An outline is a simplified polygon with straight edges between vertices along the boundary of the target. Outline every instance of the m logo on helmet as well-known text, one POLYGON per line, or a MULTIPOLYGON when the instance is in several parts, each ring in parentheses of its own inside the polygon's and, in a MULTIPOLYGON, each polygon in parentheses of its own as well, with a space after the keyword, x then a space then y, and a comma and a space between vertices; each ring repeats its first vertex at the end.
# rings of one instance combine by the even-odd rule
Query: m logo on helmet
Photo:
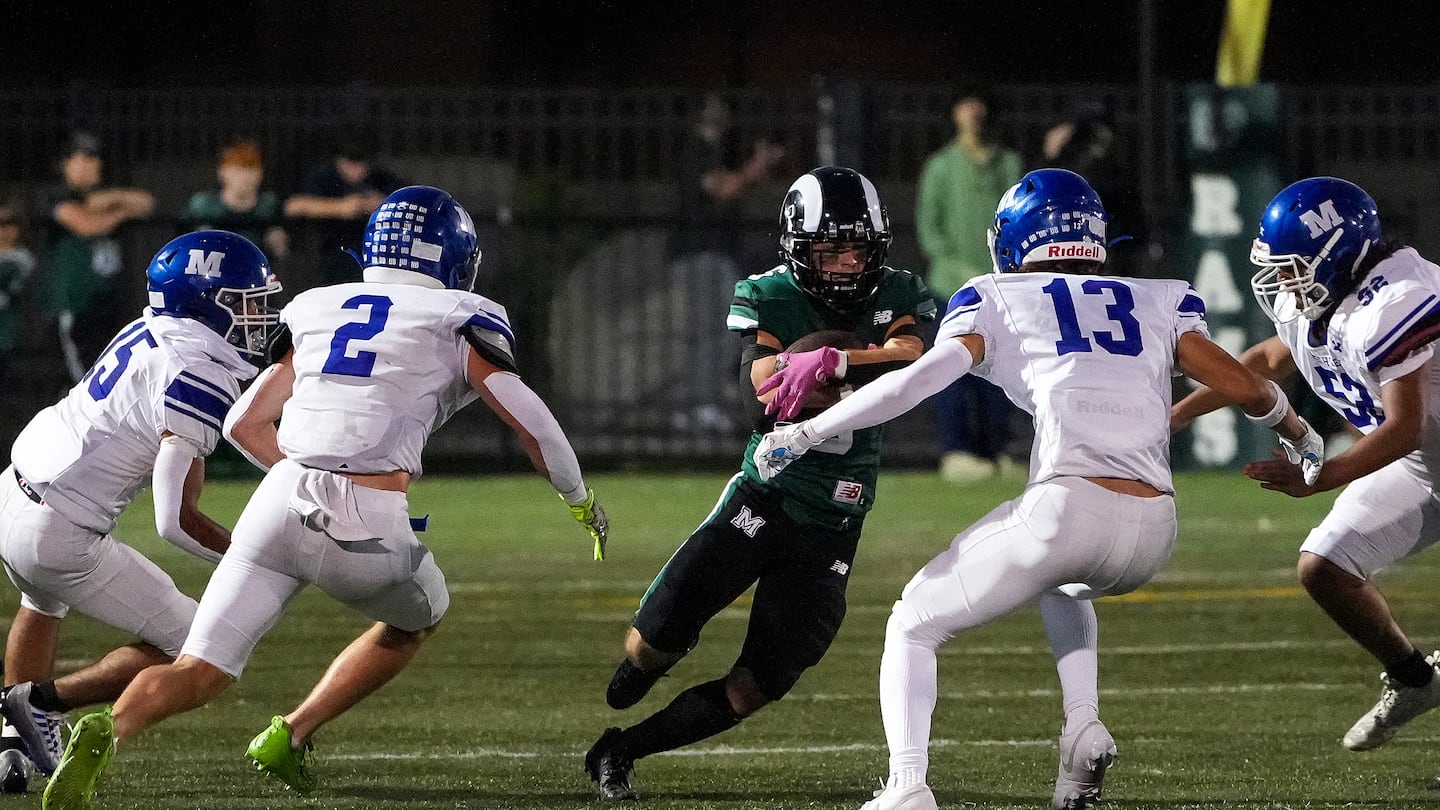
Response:
POLYGON ((1332 200, 1326 200, 1318 205, 1316 210, 1304 212, 1299 215, 1300 220, 1309 228, 1309 234, 1312 239, 1316 238, 1343 223, 1343 218, 1338 214, 1332 200))
POLYGON ((219 279, 221 275, 221 265, 226 254, 219 251, 207 251, 200 249, 189 249, 188 263, 185 269, 185 275, 196 275, 209 279, 219 279))

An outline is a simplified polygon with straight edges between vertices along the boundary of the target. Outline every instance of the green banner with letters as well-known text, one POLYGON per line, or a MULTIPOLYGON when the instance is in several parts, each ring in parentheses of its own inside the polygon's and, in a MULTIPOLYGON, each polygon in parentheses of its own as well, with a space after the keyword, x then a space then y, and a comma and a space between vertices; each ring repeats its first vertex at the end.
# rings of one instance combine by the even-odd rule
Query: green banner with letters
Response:
MULTIPOLYGON (((1249 284, 1254 268, 1247 259, 1263 208, 1281 187, 1281 103, 1278 88, 1269 84, 1225 89, 1211 84, 1194 84, 1185 88, 1184 177, 1182 189, 1187 195, 1186 214, 1181 222, 1176 272, 1191 281, 1207 305, 1207 320, 1213 340, 1236 356, 1249 346, 1275 334, 1272 325, 1256 303, 1249 284)), ((1177 467, 1233 467, 1267 455, 1274 444, 1273 433, 1250 424, 1236 408, 1226 408, 1197 419, 1191 427, 1176 437, 1171 451, 1177 467)))

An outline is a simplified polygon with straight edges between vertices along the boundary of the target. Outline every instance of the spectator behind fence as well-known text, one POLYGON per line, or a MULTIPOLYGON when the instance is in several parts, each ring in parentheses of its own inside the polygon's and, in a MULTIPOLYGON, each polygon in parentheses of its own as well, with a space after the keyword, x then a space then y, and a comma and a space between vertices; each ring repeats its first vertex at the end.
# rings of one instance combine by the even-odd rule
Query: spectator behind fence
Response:
MULTIPOLYGON (((785 157, 784 145, 768 139, 756 139, 742 160, 737 152, 728 104, 719 94, 708 93, 685 140, 676 176, 680 219, 672 249, 671 283, 688 292, 683 298, 689 308, 683 317, 685 344, 682 384, 670 426, 692 434, 732 435, 739 407, 739 394, 732 371, 738 361, 738 348, 724 328, 723 317, 736 281, 756 267, 749 256, 741 256, 741 235, 744 227, 741 203, 764 182, 785 157)), ((773 263, 773 241, 764 258, 773 263)))
POLYGON ((181 220, 186 231, 220 229, 235 232, 262 248, 272 263, 283 260, 288 253, 290 243, 284 229, 280 202, 274 191, 260 187, 264 178, 262 155, 254 140, 239 140, 221 151, 217 169, 218 189, 194 193, 181 220))
POLYGON ((323 285, 361 280, 361 266, 351 253, 358 255, 362 244, 362 233, 371 214, 388 194, 405 185, 397 176, 375 162, 370 149, 356 140, 344 140, 337 145, 328 161, 313 166, 306 174, 299 192, 286 200, 284 207, 285 217, 315 219, 318 251, 318 265, 323 285))
MULTIPOLYGON (((957 135, 952 141, 928 159, 920 179, 916 209, 917 234, 921 250, 930 263, 927 282, 942 310, 951 296, 970 279, 993 270, 986 234, 994 218, 994 204, 1022 176, 1020 154, 995 142, 987 125, 989 104, 982 91, 968 87, 957 94, 951 111, 957 135)), ((947 480, 959 483, 996 473, 1011 439, 1016 410, 999 388, 973 375, 963 376, 935 397, 935 418, 942 451, 940 471, 947 480)))
POLYGON ((103 187, 104 165, 99 138, 85 131, 73 134, 59 163, 62 182, 40 193, 36 220, 45 225, 45 254, 43 266, 66 367, 73 381, 77 382, 121 325, 130 318, 129 306, 116 306, 117 300, 126 300, 121 282, 122 252, 115 235, 118 228, 130 220, 146 218, 154 211, 155 199, 148 191, 132 188, 103 187))
POLYGON ((1111 234, 1131 238, 1119 242, 1107 261, 1107 271, 1114 275, 1134 276, 1140 274, 1139 260, 1148 234, 1138 190, 1132 181, 1135 173, 1118 162, 1113 148, 1116 134, 1112 115, 1104 103, 1086 101, 1076 104, 1070 118, 1046 131, 1042 145, 1043 165, 1067 169, 1086 177, 1103 200, 1112 218, 1111 234))
POLYGON ((743 160, 739 159, 730 128, 730 110, 725 100, 715 93, 708 94, 683 147, 679 170, 681 227, 678 253, 720 253, 734 265, 739 207, 744 196, 768 178, 784 158, 785 147, 776 141, 763 138, 755 140, 743 160))
POLYGON ((19 207, 12 202, 0 202, 0 388, 4 387, 9 358, 20 341, 21 320, 18 310, 18 298, 34 271, 35 257, 22 242, 22 224, 19 207))

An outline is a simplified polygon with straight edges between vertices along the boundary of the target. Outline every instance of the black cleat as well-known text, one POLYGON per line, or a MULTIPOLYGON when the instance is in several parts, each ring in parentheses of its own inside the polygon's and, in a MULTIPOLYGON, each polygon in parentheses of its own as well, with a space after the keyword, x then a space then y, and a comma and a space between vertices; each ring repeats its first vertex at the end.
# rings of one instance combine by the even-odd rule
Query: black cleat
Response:
POLYGON ((34 769, 33 765, 21 749, 15 747, 0 749, 0 792, 7 794, 25 794, 28 790, 29 778, 34 769))
POLYGON ((637 666, 627 658, 619 666, 613 676, 606 693, 606 702, 612 709, 621 710, 632 707, 642 699, 659 680, 667 674, 669 667, 656 670, 645 670, 637 666))
POLYGON ((585 755, 584 764, 585 769, 590 778, 599 785, 602 800, 611 801, 638 800, 638 795, 628 782, 633 769, 633 761, 618 754, 614 749, 617 738, 621 732, 621 728, 613 727, 607 729, 585 755))

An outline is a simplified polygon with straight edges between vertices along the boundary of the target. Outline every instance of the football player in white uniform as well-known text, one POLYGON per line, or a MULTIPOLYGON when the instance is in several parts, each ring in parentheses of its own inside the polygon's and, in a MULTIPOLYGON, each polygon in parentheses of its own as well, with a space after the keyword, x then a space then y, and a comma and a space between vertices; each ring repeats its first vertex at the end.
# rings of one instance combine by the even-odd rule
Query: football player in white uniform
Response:
POLYGON ((1128 592, 1146 583, 1170 558, 1177 528, 1168 453, 1171 377, 1177 369, 1224 391, 1255 421, 1273 428, 1302 453, 1313 476, 1321 457, 1318 437, 1293 413, 1279 388, 1246 369, 1208 339, 1203 303, 1186 282, 1097 276, 1106 257, 1106 214, 1096 194, 1080 176, 1057 168, 1030 172, 1000 200, 991 237, 997 275, 975 278, 953 296, 933 348, 911 367, 889 373, 818 416, 771 432, 754 453, 759 468, 772 476, 822 439, 895 418, 968 372, 993 381, 1034 418, 1036 432, 1029 482, 1021 496, 1000 506, 961 533, 908 583, 889 620, 880 671, 881 708, 890 754, 890 779, 865 810, 933 810, 937 803, 926 781, 930 723, 937 694, 936 651, 948 638, 1025 606, 1036 603, 1052 645, 1062 686, 1065 719, 1060 739, 1060 765, 1052 803, 1055 808, 1087 807, 1099 799, 1104 774, 1116 754, 1115 741, 1098 717, 1096 615, 1090 599, 1128 592))
POLYGON ((442 573, 427 548, 417 540, 407 514, 407 489, 421 470, 421 452, 430 433, 467 403, 480 397, 515 431, 537 470, 546 476, 596 542, 596 558, 602 558, 608 530, 605 514, 585 482, 571 446, 551 412, 516 374, 512 333, 503 307, 469 291, 481 256, 471 218, 447 192, 416 185, 397 190, 373 213, 365 231, 363 281, 316 288, 298 295, 280 314, 294 344, 239 401, 226 424, 228 437, 268 472, 238 520, 230 549, 207 587, 178 661, 142 672, 112 708, 82 718, 46 791, 46 809, 89 807, 95 782, 116 744, 172 715, 199 707, 225 690, 240 675, 261 636, 272 627, 296 592, 309 582, 377 622, 339 654, 307 699, 256 737, 246 754, 257 767, 302 792, 315 784, 309 766, 312 733, 400 672, 445 613, 449 600, 442 573))
MULTIPOLYGON (((158 566, 111 535, 118 517, 153 476, 155 518, 158 534, 188 552, 216 563, 229 544, 229 531, 198 511, 206 457, 219 442, 224 417, 240 392, 240 381, 255 376, 274 314, 263 307, 269 295, 280 289, 262 252, 241 236, 223 231, 201 231, 179 237, 163 247, 147 266, 150 309, 120 332, 90 370, 64 398, 35 416, 15 441, 0 487, 0 560, 21 594, 21 607, 8 633, 4 694, 0 706, 39 771, 48 775, 58 764, 65 710, 115 699, 139 670, 175 658, 186 636, 197 605, 158 566), (72 608, 140 638, 139 643, 116 650, 88 668, 51 680, 60 621, 72 608)), ((24 791, 25 777, 18 752, 9 745, 1 755, 7 791, 24 791)))
MULTIPOLYGON (((1410 719, 1440 704, 1440 674, 1435 655, 1427 659, 1401 629, 1372 576, 1440 541, 1440 504, 1435 495, 1435 480, 1440 471, 1440 374, 1432 357, 1440 326, 1440 269, 1412 249, 1384 241, 1374 200, 1356 184, 1327 176, 1298 181, 1280 192, 1265 209, 1250 258, 1260 268, 1251 281, 1258 301, 1275 323, 1277 334, 1246 351, 1241 360, 1262 375, 1278 381, 1298 372, 1315 393, 1363 435, 1351 447, 1328 461, 1318 481, 1301 481, 1285 464, 1267 460, 1246 465, 1245 472, 1265 487, 1298 497, 1349 485, 1301 546, 1297 574, 1309 594, 1337 625, 1383 665, 1381 698, 1343 737, 1344 748, 1361 752, 1385 744, 1410 719)), ((1228 402, 1219 392, 1200 389, 1175 405, 1176 427, 1228 402)))

